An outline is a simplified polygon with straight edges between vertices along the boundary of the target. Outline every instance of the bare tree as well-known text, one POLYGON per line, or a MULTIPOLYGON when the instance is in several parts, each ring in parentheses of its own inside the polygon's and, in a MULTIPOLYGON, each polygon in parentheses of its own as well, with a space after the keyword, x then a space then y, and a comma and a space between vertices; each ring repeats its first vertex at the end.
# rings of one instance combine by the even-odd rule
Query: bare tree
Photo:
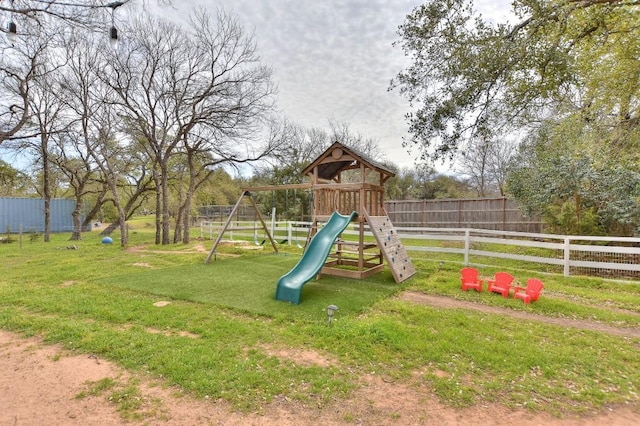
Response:
POLYGON ((74 33, 63 40, 62 53, 68 60, 64 67, 56 75, 54 84, 50 89, 65 109, 65 117, 69 124, 65 132, 56 137, 58 155, 54 158, 57 166, 67 177, 76 202, 72 215, 74 226, 70 240, 80 240, 82 231, 86 228, 87 222, 81 220, 82 208, 87 194, 96 192, 98 196, 95 203, 103 203, 108 188, 92 153, 100 142, 95 135, 94 118, 104 107, 100 88, 93 85, 95 79, 95 68, 100 66, 100 56, 93 46, 91 34, 86 38, 74 33))
POLYGON ((0 44, 0 56, 2 60, 0 67, 0 115, 0 144, 7 140, 11 140, 18 137, 18 133, 26 124, 29 119, 29 92, 35 81, 47 71, 42 66, 46 62, 47 38, 33 37, 27 42, 14 47, 0 44))
MULTIPOLYGON (((18 66, 16 72, 12 74, 13 81, 18 82, 15 93, 22 101, 22 107, 15 104, 8 109, 20 110, 21 119, 13 120, 10 114, 9 121, 9 130, 2 136, 11 141, 11 148, 21 151, 29 151, 34 155, 42 172, 42 186, 40 190, 44 199, 44 238, 46 242, 50 241, 50 202, 52 197, 51 180, 51 164, 50 157, 52 149, 51 144, 53 136, 64 129, 66 124, 62 117, 63 107, 50 87, 53 83, 53 77, 57 69, 64 64, 64 59, 52 54, 57 43, 55 33, 52 28, 43 28, 19 48, 11 52, 13 58, 22 57, 25 61, 22 67, 18 66), (27 131, 18 133, 19 129, 25 127, 27 131), (25 79, 21 79, 20 75, 27 75, 25 79)), ((14 65, 20 62, 16 61, 14 65)))
POLYGON ((506 196, 506 184, 508 175, 509 167, 515 157, 517 149, 517 146, 515 142, 505 138, 497 141, 492 145, 492 148, 489 153, 489 168, 493 183, 497 189, 500 196, 506 196))
POLYGON ((73 227, 70 240, 80 240, 82 231, 86 229, 81 216, 83 212, 85 197, 91 193, 103 194, 98 196, 98 200, 102 201, 107 189, 103 183, 104 179, 100 177, 94 161, 90 154, 84 148, 84 140, 79 134, 70 131, 61 134, 54 138, 57 147, 55 155, 50 156, 52 163, 64 174, 75 201, 75 205, 71 215, 73 223, 73 227))
POLYGON ((468 184, 473 187, 479 197, 486 197, 489 190, 491 180, 489 162, 491 157, 490 153, 491 149, 491 142, 485 137, 478 137, 467 143, 466 147, 461 153, 459 161, 460 165, 458 171, 467 177, 468 184))
POLYGON ((274 87, 271 81, 271 70, 260 64, 252 37, 246 34, 233 16, 220 12, 214 22, 206 12, 200 10, 192 17, 191 33, 167 22, 146 17, 135 22, 131 29, 131 43, 114 58, 113 65, 102 74, 103 81, 114 89, 114 101, 128 125, 142 136, 157 173, 157 201, 156 222, 161 228, 155 243, 170 244, 170 217, 169 167, 171 158, 196 127, 209 127, 218 138, 209 141, 205 149, 213 155, 220 152, 227 161, 246 161, 248 157, 239 155, 237 150, 228 151, 218 142, 237 138, 249 134, 272 107, 274 87))
MULTIPOLYGON (((41 27, 51 22, 92 31, 96 31, 115 24, 115 14, 116 10, 130 3, 138 3, 147 4, 149 0, 114 0, 110 1, 98 0, 12 0, 0 2, 0 11, 10 17, 10 24, 0 30, 10 41, 22 35, 29 35, 34 27, 41 27)), ((160 5, 171 5, 173 0, 155 0, 160 5)))
POLYGON ((176 231, 174 235, 174 242, 178 242, 182 236, 182 243, 188 243, 190 239, 189 230, 191 209, 193 196, 198 189, 211 177, 218 166, 226 164, 236 167, 240 164, 257 162, 272 156, 281 149, 282 141, 273 132, 260 144, 241 138, 232 138, 225 132, 219 132, 208 124, 197 126, 187 135, 185 134, 181 150, 184 154, 188 172, 187 187, 176 217, 176 231))
MULTIPOLYGON (((130 3, 147 3, 147 0, 123 0, 117 1, 85 0, 70 1, 66 0, 11 0, 9 1, 0 1, 0 15, 8 16, 9 24, 0 26, 0 56, 2 60, 0 64, 0 90, 3 94, 0 98, 0 144, 16 136, 27 122, 29 118, 28 100, 31 83, 42 72, 36 68, 41 61, 39 57, 46 45, 41 46, 40 51, 24 48, 33 44, 33 39, 40 39, 42 32, 46 33, 48 28, 56 27, 62 32, 67 28, 102 33, 105 38, 117 42, 116 10, 130 3)), ((160 5, 171 5, 172 0, 155 0, 160 5)))
MULTIPOLYGON (((93 206, 83 224, 84 227, 105 202, 112 201, 118 213, 118 220, 102 232, 111 232, 117 228, 121 229, 121 245, 125 246, 129 242, 125 222, 144 199, 144 195, 148 192, 151 182, 146 172, 147 157, 139 155, 136 143, 124 144, 117 136, 118 127, 114 125, 114 108, 104 101, 110 97, 108 86, 101 83, 97 76, 98 70, 104 67, 105 56, 101 50, 96 48, 95 37, 71 37, 66 40, 65 49, 65 56, 70 58, 63 72, 59 74, 58 84, 67 109, 67 116, 73 126, 66 132, 65 144, 61 144, 60 167, 65 170, 75 190, 76 199, 80 206, 80 200, 91 191, 98 195, 93 206), (87 187, 88 182, 93 182, 92 187, 87 187)), ((75 219, 80 230, 79 215, 75 219)), ((79 233, 73 237, 79 238, 79 233)))
POLYGON ((319 129, 308 129, 299 124, 293 122, 286 119, 279 120, 274 118, 270 121, 264 139, 278 148, 266 160, 267 164, 274 168, 280 168, 287 167, 301 170, 312 160, 325 149, 329 142, 329 136, 326 131, 319 129))
POLYGON ((352 131, 348 123, 334 120, 329 120, 329 125, 331 133, 330 137, 331 139, 330 143, 338 141, 363 154, 372 160, 376 160, 380 158, 381 152, 377 140, 371 137, 352 131))
POLYGON ((515 145, 506 138, 502 133, 490 132, 487 128, 487 123, 483 122, 478 128, 478 130, 466 144, 464 149, 460 151, 460 156, 457 163, 457 172, 466 177, 468 185, 474 188, 479 197, 485 197, 497 194, 505 196, 505 185, 508 165, 515 153, 515 145))
POLYGON ((277 148, 270 159, 269 164, 276 169, 289 168, 295 172, 299 172, 331 145, 334 141, 339 141, 373 160, 377 160, 380 156, 380 149, 377 140, 352 131, 348 123, 329 119, 329 130, 318 127, 306 128, 299 124, 284 119, 280 121, 274 120, 269 129, 268 139, 278 140, 277 148))

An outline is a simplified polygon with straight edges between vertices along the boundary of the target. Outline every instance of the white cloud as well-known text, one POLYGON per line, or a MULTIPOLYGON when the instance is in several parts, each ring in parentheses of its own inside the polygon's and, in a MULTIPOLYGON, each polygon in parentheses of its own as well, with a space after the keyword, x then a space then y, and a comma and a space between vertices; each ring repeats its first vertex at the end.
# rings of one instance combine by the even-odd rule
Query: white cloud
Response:
MULTIPOLYGON (((262 1, 248 0, 212 0, 208 1, 182 0, 173 4, 180 10, 171 12, 172 16, 186 16, 190 7, 200 5, 213 11, 220 8, 233 12, 248 30, 253 30, 260 54, 264 62, 273 67, 275 79, 279 87, 279 107, 285 117, 309 127, 327 127, 329 118, 350 124, 351 130, 378 140, 385 157, 399 166, 411 166, 418 153, 410 156, 402 146, 402 138, 407 135, 407 126, 403 115, 409 111, 408 103, 396 92, 388 92, 389 83, 407 63, 401 48, 391 46, 398 37, 395 30, 420 1, 400 0, 277 0, 262 1)), ((480 0, 479 8, 499 17, 508 13, 507 0, 480 0)))

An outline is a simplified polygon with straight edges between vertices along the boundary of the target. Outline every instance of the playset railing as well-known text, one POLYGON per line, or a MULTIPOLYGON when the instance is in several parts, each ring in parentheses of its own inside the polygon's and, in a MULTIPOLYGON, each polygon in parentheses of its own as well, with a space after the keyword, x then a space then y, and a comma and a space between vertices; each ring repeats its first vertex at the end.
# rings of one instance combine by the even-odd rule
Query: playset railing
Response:
POLYGON ((314 185, 313 189, 315 213, 316 217, 329 216, 335 211, 346 215, 354 211, 361 213, 363 208, 372 216, 379 216, 384 215, 384 188, 380 186, 369 184, 332 184, 330 185, 314 185))

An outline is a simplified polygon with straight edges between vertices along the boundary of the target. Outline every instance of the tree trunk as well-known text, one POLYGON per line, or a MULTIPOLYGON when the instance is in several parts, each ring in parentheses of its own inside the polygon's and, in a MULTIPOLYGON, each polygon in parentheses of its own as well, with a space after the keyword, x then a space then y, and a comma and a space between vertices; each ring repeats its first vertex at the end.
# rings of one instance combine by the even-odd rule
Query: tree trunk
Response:
POLYGON ((80 219, 81 199, 80 197, 76 197, 76 203, 73 211, 71 215, 73 223, 73 228, 72 233, 70 239, 72 241, 77 241, 81 240, 81 223, 80 219))
POLYGON ((50 171, 47 144, 47 140, 43 133, 41 143, 41 151, 43 158, 43 185, 44 207, 44 242, 50 242, 51 227, 50 220, 51 187, 50 184, 50 171))
POLYGON ((183 236, 182 241, 185 245, 190 243, 190 230, 191 224, 190 220, 191 218, 190 212, 191 208, 191 200, 192 198, 191 193, 188 193, 184 204, 182 224, 183 224, 183 236))
POLYGON ((45 191, 44 204, 44 218, 45 222, 44 227, 44 242, 50 242, 51 227, 50 224, 50 210, 51 196, 46 194, 47 191, 45 191))
POLYGON ((119 219, 119 224, 121 235, 120 241, 121 243, 121 247, 126 247, 128 243, 128 229, 126 223, 126 216, 119 199, 119 195, 115 192, 114 199, 118 211, 119 219))
POLYGON ((119 220, 108 225, 100 234, 100 235, 107 236, 111 234, 113 232, 120 227, 120 225, 119 220))
POLYGON ((190 220, 191 206, 193 197, 196 187, 197 172, 194 165, 193 157, 193 153, 189 150, 188 155, 189 181, 184 203, 182 224, 184 228, 183 235, 183 243, 187 245, 190 241, 190 228, 191 224, 190 220))
POLYGON ((168 169, 167 160, 165 159, 160 163, 161 169, 161 174, 160 178, 161 182, 162 200, 162 212, 161 210, 162 218, 162 245, 167 245, 171 243, 170 236, 170 214, 169 210, 170 206, 169 200, 168 169))
POLYGON ((108 189, 107 185, 104 185, 102 190, 100 194, 98 194, 98 198, 96 202, 92 208, 88 213, 81 225, 81 232, 87 231, 91 223, 99 212, 104 202, 104 197, 107 193, 108 189))
POLYGON ((117 225, 120 229, 121 234, 120 243, 122 247, 126 247, 128 243, 128 230, 126 224, 126 215, 120 200, 117 182, 118 180, 117 174, 111 169, 108 162, 106 166, 103 170, 105 172, 105 176, 112 193, 114 205, 118 212, 118 220, 117 225))
POLYGON ((176 221, 174 231, 173 243, 175 244, 182 240, 183 225, 182 220, 183 222, 183 217, 184 205, 180 205, 177 212, 176 217, 176 221))
POLYGON ((162 223, 161 219, 162 211, 162 204, 161 199, 162 195, 160 179, 157 172, 157 165, 154 169, 153 177, 155 186, 155 244, 158 245, 161 243, 161 237, 162 223))
POLYGON ((183 221, 184 201, 183 203, 184 193, 183 189, 184 181, 184 170, 182 170, 178 184, 179 191, 178 192, 178 211, 177 209, 174 231, 173 243, 175 244, 182 240, 183 225, 183 221))

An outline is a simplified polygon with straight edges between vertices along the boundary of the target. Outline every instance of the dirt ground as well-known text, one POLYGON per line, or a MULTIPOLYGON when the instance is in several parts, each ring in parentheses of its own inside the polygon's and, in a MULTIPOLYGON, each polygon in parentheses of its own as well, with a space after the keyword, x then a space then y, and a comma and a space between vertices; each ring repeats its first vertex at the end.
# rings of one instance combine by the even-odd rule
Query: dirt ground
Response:
MULTIPOLYGON (((140 385, 142 407, 137 411, 143 414, 142 420, 124 420, 117 411, 116 405, 108 399, 108 393, 78 398, 79 393, 88 391, 88 384, 108 377, 124 385, 130 378, 130 374, 113 364, 93 356, 70 355, 57 346, 48 346, 34 338, 28 339, 0 330, 0 426, 41 425, 188 425, 341 425, 345 424, 366 425, 509 425, 594 426, 598 425, 623 426, 640 424, 640 412, 629 406, 608 407, 601 412, 587 416, 558 419, 543 413, 533 414, 523 410, 511 410, 499 405, 484 405, 458 410, 442 405, 426 387, 418 388, 396 383, 388 383, 375 376, 362 377, 360 387, 349 400, 338 400, 326 407, 313 409, 279 397, 259 413, 242 414, 233 412, 224 401, 197 400, 181 394, 178 390, 145 383, 140 385)), ((619 329, 585 321, 560 320, 497 308, 486 307, 472 303, 417 293, 407 292, 400 297, 414 303, 421 303, 443 308, 461 307, 510 314, 529 319, 559 323, 570 327, 585 328, 631 337, 640 337, 640 330, 619 329)), ((330 361, 311 351, 286 353, 265 347, 266 351, 304 363, 323 365, 330 361)))

